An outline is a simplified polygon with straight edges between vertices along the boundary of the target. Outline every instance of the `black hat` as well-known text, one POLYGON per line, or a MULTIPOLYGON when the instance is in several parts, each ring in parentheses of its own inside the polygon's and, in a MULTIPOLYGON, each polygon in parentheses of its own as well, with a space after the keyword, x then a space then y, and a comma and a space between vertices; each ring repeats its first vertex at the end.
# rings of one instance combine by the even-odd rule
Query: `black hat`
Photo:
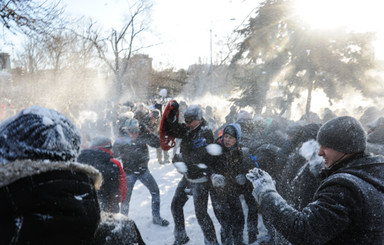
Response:
POLYGON ((102 136, 97 136, 93 138, 91 142, 91 147, 101 147, 109 149, 113 148, 112 147, 112 141, 108 137, 102 136))
POLYGON ((81 144, 81 138, 80 133, 77 129, 65 116, 54 110, 37 106, 32 106, 21 111, 15 116, 3 122, 0 126, 0 156, 4 159, 0 161, 6 162, 4 160, 12 161, 18 159, 42 160, 46 159, 56 161, 61 161, 74 160, 77 156, 79 152, 81 144))
POLYGON ((186 110, 184 113, 184 117, 185 119, 196 120, 202 120, 202 110, 200 106, 196 105, 190 105, 186 110))
POLYGON ((355 153, 364 152, 366 147, 366 134, 360 122, 353 117, 345 116, 337 117, 326 122, 319 130, 317 136, 317 140, 319 144, 340 152, 345 153, 355 153))

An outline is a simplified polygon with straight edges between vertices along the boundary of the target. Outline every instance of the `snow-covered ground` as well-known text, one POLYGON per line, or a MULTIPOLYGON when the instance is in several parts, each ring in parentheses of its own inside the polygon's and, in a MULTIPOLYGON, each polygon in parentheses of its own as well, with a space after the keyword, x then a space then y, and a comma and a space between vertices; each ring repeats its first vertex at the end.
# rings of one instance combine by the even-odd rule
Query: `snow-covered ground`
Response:
MULTIPOLYGON (((171 201, 177 185, 182 176, 179 174, 171 163, 163 165, 161 165, 157 162, 155 149, 150 148, 151 159, 149 163, 149 169, 159 185, 161 202, 161 216, 169 221, 170 225, 167 227, 162 227, 152 223, 151 208, 151 197, 147 188, 139 181, 136 182, 131 200, 129 217, 134 220, 140 231, 143 238, 147 245, 172 245, 174 241, 173 231, 174 225, 171 213, 171 201)), ((191 240, 187 245, 203 245, 204 243, 202 232, 195 216, 192 197, 191 197, 184 207, 184 211, 187 233, 191 240)), ((210 201, 209 204, 209 213, 215 225, 218 239, 219 239, 219 232, 220 226, 215 216, 210 201)), ((259 226, 261 230, 260 235, 265 235, 265 232, 261 226, 259 217, 259 226)), ((247 237, 245 228, 244 238, 246 243, 247 237)), ((172 149, 168 152, 172 155, 172 149)), ((257 242, 253 244, 259 244, 257 242)))

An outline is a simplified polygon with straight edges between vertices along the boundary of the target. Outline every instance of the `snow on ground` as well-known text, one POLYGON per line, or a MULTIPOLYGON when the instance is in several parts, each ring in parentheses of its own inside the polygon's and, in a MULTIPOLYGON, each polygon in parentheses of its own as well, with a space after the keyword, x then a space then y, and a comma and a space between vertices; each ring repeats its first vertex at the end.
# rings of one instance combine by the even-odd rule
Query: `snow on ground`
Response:
MULTIPOLYGON (((162 227, 152 223, 151 206, 151 196, 147 188, 139 181, 136 182, 131 199, 129 217, 134 220, 140 231, 143 238, 147 245, 172 245, 174 241, 173 231, 174 227, 171 211, 171 202, 177 185, 182 176, 176 170, 172 163, 161 165, 157 162, 155 149, 150 148, 150 153, 151 159, 149 163, 149 168, 151 172, 158 184, 160 191, 161 206, 160 208, 161 216, 169 221, 170 225, 167 227, 162 227)), ((191 240, 187 245, 203 245, 204 243, 203 234, 195 216, 192 197, 190 198, 184 207, 184 211, 187 233, 191 240)), ((218 240, 220 236, 219 233, 220 226, 215 216, 210 201, 208 211, 214 223, 218 240)), ((172 150, 169 150, 170 156, 172 156, 172 150)), ((246 232, 245 235, 245 243, 246 241, 246 232)), ((257 242, 253 244, 259 244, 257 242)))

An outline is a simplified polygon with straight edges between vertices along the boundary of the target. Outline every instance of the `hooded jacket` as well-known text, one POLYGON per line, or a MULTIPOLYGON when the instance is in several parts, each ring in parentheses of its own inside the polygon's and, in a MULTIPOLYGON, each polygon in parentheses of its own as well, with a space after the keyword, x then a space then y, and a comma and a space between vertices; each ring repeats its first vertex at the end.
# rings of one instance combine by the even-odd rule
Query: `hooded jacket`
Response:
MULTIPOLYGON (((242 132, 239 124, 229 124, 225 126, 223 132, 226 132, 227 127, 232 127, 236 133, 237 142, 233 147, 229 148, 225 147, 223 140, 223 135, 218 138, 215 142, 221 146, 223 150, 223 154, 215 158, 215 162, 212 168, 214 173, 223 175, 225 177, 226 185, 225 189, 227 190, 229 188, 233 191, 240 193, 244 186, 237 183, 236 178, 239 175, 243 175, 245 179, 245 174, 251 169, 255 167, 254 163, 250 162, 250 157, 247 152, 243 152, 242 146, 238 143, 241 141, 242 132)), ((252 186, 250 182, 246 181, 246 185, 252 186)))
POLYGON ((372 156, 361 153, 352 156, 343 160, 324 170, 323 174, 325 178, 317 190, 311 203, 306 206, 302 211, 295 210, 276 192, 270 192, 266 194, 260 205, 261 212, 272 220, 273 225, 293 244, 383 244, 384 240, 384 157, 380 156, 372 156))

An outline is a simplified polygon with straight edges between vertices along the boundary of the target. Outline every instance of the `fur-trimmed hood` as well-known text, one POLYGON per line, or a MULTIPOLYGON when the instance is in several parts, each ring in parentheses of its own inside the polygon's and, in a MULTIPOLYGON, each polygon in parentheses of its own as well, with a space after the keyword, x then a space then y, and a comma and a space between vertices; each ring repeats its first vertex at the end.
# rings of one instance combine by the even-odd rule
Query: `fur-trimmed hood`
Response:
POLYGON ((97 169, 89 165, 73 162, 59 162, 44 160, 40 161, 22 160, 15 160, 17 161, 12 161, 0 167, 0 188, 10 184, 16 181, 25 177, 47 172, 55 170, 63 170, 68 171, 82 172, 90 176, 94 183, 95 189, 98 190, 103 182, 102 175, 97 169))

